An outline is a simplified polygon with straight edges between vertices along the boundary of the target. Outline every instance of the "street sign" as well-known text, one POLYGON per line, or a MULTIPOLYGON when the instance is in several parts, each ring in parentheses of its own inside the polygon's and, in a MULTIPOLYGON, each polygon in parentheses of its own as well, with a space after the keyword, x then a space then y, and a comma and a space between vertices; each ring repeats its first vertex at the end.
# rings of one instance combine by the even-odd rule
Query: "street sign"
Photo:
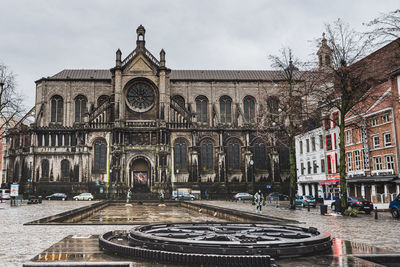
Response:
POLYGON ((11 184, 10 191, 10 196, 13 197, 17 197, 19 193, 19 184, 11 184))
POLYGON ((271 185, 266 185, 266 188, 269 189, 271 188, 271 185))

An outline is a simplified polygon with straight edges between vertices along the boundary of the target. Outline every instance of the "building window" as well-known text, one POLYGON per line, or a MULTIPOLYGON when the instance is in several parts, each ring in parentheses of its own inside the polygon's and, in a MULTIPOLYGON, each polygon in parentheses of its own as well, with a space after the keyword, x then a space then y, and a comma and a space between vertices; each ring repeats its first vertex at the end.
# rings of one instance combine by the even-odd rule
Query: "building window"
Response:
POLYGON ((323 143, 323 135, 319 135, 320 149, 322 150, 324 148, 323 145, 324 141, 323 143))
POLYGON ((106 144, 105 140, 101 139, 99 139, 94 142, 94 159, 93 170, 96 171, 104 171, 106 170, 106 166, 107 150, 106 144))
POLYGON ((326 138, 326 149, 328 150, 332 150, 332 137, 331 135, 327 135, 326 138))
POLYGON ((363 169, 369 169, 369 164, 368 155, 365 149, 362 150, 363 165, 363 169))
POLYGON ((351 132, 352 131, 349 130, 345 131, 345 133, 346 145, 351 144, 351 132))
POLYGON ((324 173, 325 171, 325 163, 324 159, 321 159, 321 173, 324 173))
POLYGON ((325 64, 326 66, 330 66, 330 56, 329 55, 325 55, 325 64))
POLYGON ((382 117, 382 122, 385 123, 389 121, 390 119, 389 114, 384 114, 382 117))
POLYGON ((385 133, 384 136, 384 142, 385 146, 391 146, 391 134, 389 133, 385 133))
POLYGON ((311 162, 309 160, 307 163, 307 173, 309 174, 313 173, 312 172, 311 162))
POLYGON ((226 96, 222 96, 220 99, 220 115, 221 123, 231 123, 231 105, 232 101, 230 97, 226 96))
POLYGON ((316 151, 316 146, 315 137, 311 137, 311 141, 312 151, 316 151))
POLYGON ((64 146, 69 146, 69 134, 64 134, 64 146))
POLYGON ((38 140, 38 147, 41 147, 43 144, 43 134, 39 133, 37 136, 38 140))
MULTIPOLYGON (((240 157, 239 148, 239 144, 237 143, 230 143, 229 145, 228 143, 227 156, 227 162, 228 170, 235 170, 239 169, 239 161, 240 157)), ((258 160, 260 160, 256 154, 255 156, 255 162, 257 163, 258 160)), ((257 145, 256 148, 257 150, 257 145)))
POLYGON ((330 119, 328 118, 327 117, 324 121, 325 126, 325 130, 331 129, 330 128, 330 119))
POLYGON ((86 110, 86 106, 87 102, 86 97, 80 95, 75 98, 75 122, 78 122, 83 123, 86 110))
POLYGON ((366 134, 366 130, 364 127, 360 129, 360 134, 361 142, 366 142, 366 137, 367 139, 366 134))
POLYGON ((63 136, 62 134, 58 134, 57 137, 57 146, 62 146, 63 136))
POLYGON ((303 154, 303 142, 301 141, 299 141, 300 153, 301 154, 303 154))
POLYGON ((373 136, 373 144, 374 148, 379 148, 380 146, 379 137, 380 136, 377 135, 373 136))
POLYGON ((310 146, 309 139, 306 139, 306 149, 307 153, 310 152, 310 146))
POLYGON ((46 159, 44 159, 41 164, 42 174, 42 178, 49 178, 49 161, 46 159))
POLYGON ((361 168, 361 164, 360 151, 354 151, 354 156, 355 166, 355 170, 360 170, 361 168))
POLYGON ((213 168, 213 147, 211 142, 207 142, 209 143, 203 143, 201 146, 201 167, 203 171, 210 170, 214 169, 213 168))
POLYGON ((333 113, 332 117, 333 123, 333 127, 338 126, 339 126, 339 114, 340 113, 336 112, 334 113, 333 113))
POLYGON ((51 146, 56 146, 56 134, 51 134, 51 146))
POLYGON ((253 97, 247 96, 246 96, 243 101, 244 103, 244 116, 246 121, 249 122, 253 122, 255 117, 255 101, 253 97))
POLYGON ((318 166, 316 161, 314 159, 313 164, 313 173, 316 174, 317 172, 318 166))
POLYGON ((304 175, 304 171, 305 167, 304 168, 304 163, 301 163, 301 175, 304 175))
POLYGON ((62 178, 66 178, 70 177, 70 164, 68 160, 67 159, 63 159, 61 162, 61 176, 62 178))
POLYGON ((378 121, 377 118, 373 118, 371 121, 371 125, 374 126, 378 125, 378 121))
POLYGON ((63 107, 63 98, 60 96, 56 95, 51 98, 51 122, 62 123, 63 107))
POLYGON ((47 146, 45 147, 49 146, 49 134, 45 133, 47 134, 44 134, 44 146, 47 146))
POLYGON ((375 162, 375 169, 378 170, 382 170, 383 166, 382 165, 382 160, 380 156, 378 157, 376 157, 374 158, 375 162))
POLYGON ((200 96, 196 98, 196 104, 197 118, 197 122, 206 123, 207 123, 207 116, 208 112, 207 111, 208 103, 208 99, 204 96, 200 96))
POLYGON ((258 169, 265 170, 266 168, 266 151, 265 144, 260 143, 255 145, 255 149, 254 153, 255 159, 255 168, 258 169))
POLYGON ((327 156, 327 170, 328 174, 331 174, 332 172, 332 167, 331 156, 327 156))
POLYGON ((174 159, 175 165, 175 169, 178 170, 186 170, 187 166, 187 146, 185 141, 181 139, 175 143, 174 150, 174 154, 175 158, 174 159))
POLYGON ((353 167, 352 169, 353 164, 352 159, 352 152, 345 153, 347 154, 347 167, 348 171, 352 171, 353 167))
POLYGON ((394 163, 393 156, 391 155, 386 155, 385 158, 386 165, 386 169, 390 170, 394 170, 394 163))

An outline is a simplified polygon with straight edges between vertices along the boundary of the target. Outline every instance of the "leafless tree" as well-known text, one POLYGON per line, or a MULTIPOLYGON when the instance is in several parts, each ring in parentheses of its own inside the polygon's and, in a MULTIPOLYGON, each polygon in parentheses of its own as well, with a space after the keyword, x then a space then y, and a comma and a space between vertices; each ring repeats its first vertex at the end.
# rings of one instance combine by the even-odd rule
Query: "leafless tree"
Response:
POLYGON ((314 100, 309 93, 313 85, 313 79, 309 79, 312 72, 305 70, 307 65, 296 58, 290 48, 282 48, 280 56, 268 56, 272 63, 272 67, 277 70, 275 79, 271 81, 275 90, 272 94, 270 88, 265 88, 262 96, 264 105, 261 108, 258 127, 258 136, 262 137, 269 143, 277 147, 286 147, 289 151, 289 186, 290 204, 293 209, 296 189, 296 170, 295 147, 295 136, 311 126, 309 122, 318 122, 318 120, 312 120, 310 116, 314 100))
MULTIPOLYGON (((390 42, 399 38, 400 36, 400 9, 398 9, 387 13, 383 13, 378 17, 374 19, 369 22, 364 24, 370 28, 370 31, 366 33, 376 39, 378 45, 381 45, 390 42)), ((400 41, 399 44, 400 46, 400 41)))
POLYGON ((20 117, 23 111, 22 99, 19 95, 16 90, 16 86, 15 75, 5 64, 0 63, 0 130, 0 138, 6 133, 3 129, 13 127, 20 117))
POLYGON ((341 196, 342 207, 346 207, 347 197, 346 172, 345 155, 345 116, 350 111, 359 103, 361 103, 370 97, 372 97, 368 91, 372 85, 371 77, 373 77, 369 71, 368 64, 362 60, 371 50, 372 43, 372 39, 369 35, 357 32, 342 20, 338 19, 332 23, 325 26, 326 34, 326 41, 331 50, 331 61, 323 68, 319 68, 317 77, 319 85, 318 90, 314 90, 316 97, 323 100, 320 104, 320 108, 324 114, 328 114, 333 111, 339 111, 339 140, 340 161, 339 165, 341 196))

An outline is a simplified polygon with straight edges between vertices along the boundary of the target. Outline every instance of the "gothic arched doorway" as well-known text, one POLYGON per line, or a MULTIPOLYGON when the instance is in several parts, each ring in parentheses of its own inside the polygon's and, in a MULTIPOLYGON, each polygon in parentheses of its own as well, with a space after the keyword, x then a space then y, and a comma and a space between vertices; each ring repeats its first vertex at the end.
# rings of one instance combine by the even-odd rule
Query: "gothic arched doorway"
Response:
POLYGON ((149 187, 151 186, 151 165, 150 163, 147 159, 140 157, 132 160, 129 165, 129 175, 128 186, 134 190, 135 191, 149 191, 149 187))

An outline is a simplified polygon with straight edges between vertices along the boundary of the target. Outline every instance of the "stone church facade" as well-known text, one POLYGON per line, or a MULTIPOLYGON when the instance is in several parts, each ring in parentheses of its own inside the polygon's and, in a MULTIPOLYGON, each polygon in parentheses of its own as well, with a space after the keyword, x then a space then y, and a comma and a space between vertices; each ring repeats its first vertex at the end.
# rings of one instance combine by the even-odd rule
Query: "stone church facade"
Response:
POLYGON ((217 194, 241 191, 250 191, 254 185, 279 184, 285 178, 279 164, 279 151, 273 144, 257 136, 257 121, 264 99, 269 96, 279 98, 279 92, 273 84, 279 79, 279 71, 172 70, 167 67, 165 53, 162 49, 157 59, 145 47, 145 28, 141 25, 137 30, 137 47, 123 59, 121 51, 117 49, 115 65, 111 69, 73 70, 64 70, 50 77, 37 79, 35 106, 32 112, 35 117, 35 123, 10 133, 6 175, 9 182, 32 183, 32 188, 48 192, 64 191, 68 192, 91 191, 97 193, 101 186, 105 191, 113 189, 115 193, 124 193, 129 188, 139 188, 156 192, 161 189, 168 190, 180 188, 196 191, 208 190, 217 194))

